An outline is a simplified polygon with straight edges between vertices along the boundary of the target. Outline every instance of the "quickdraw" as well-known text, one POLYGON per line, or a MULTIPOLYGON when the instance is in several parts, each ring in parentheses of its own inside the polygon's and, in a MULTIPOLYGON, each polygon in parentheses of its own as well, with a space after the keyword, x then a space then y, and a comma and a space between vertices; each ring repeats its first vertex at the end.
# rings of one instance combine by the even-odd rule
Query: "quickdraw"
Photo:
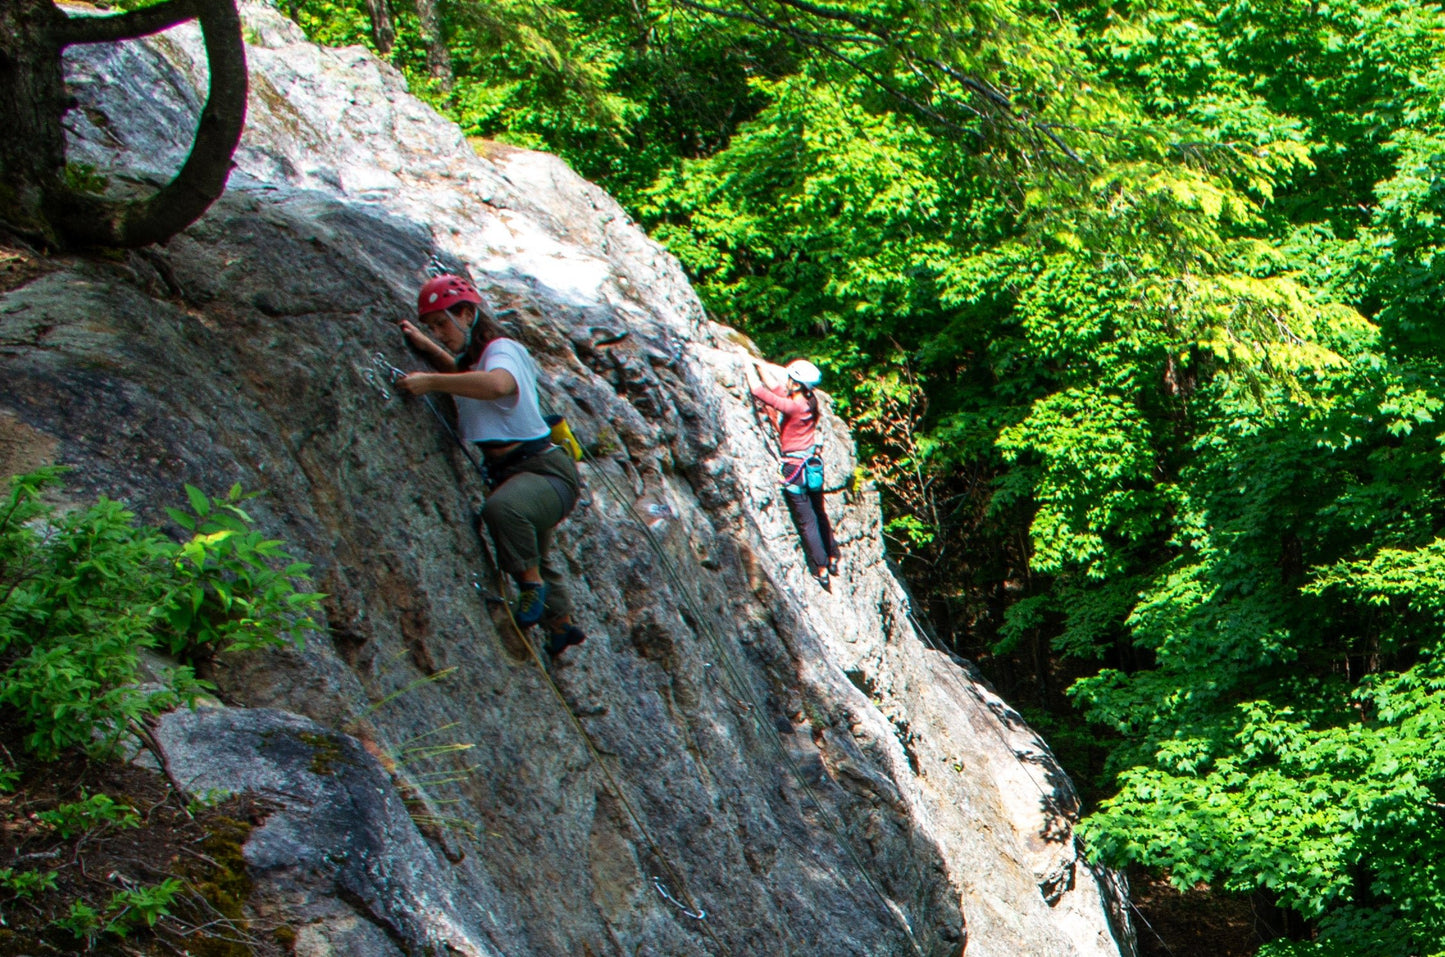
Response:
POLYGON ((378 391, 388 401, 396 395, 389 387, 409 373, 391 364, 384 354, 376 351, 371 357, 370 368, 363 372, 363 377, 366 382, 378 391))
POLYGON ((651 879, 658 893, 666 900, 689 917, 698 920, 706 920, 707 913, 702 908, 695 912, 670 894, 656 875, 652 875, 651 879))
POLYGON ((372 354, 369 367, 362 372, 362 377, 366 383, 379 392, 385 401, 396 397, 389 387, 408 373, 391 364, 382 352, 372 354))
POLYGON ((704 674, 723 695, 730 700, 745 713, 750 713, 754 710, 753 705, 738 698, 723 688, 721 681, 714 670, 715 666, 713 662, 703 661, 704 674))
POLYGON ((394 383, 407 375, 406 371, 390 363, 384 353, 377 352, 372 355, 372 364, 377 373, 386 377, 389 383, 394 383))

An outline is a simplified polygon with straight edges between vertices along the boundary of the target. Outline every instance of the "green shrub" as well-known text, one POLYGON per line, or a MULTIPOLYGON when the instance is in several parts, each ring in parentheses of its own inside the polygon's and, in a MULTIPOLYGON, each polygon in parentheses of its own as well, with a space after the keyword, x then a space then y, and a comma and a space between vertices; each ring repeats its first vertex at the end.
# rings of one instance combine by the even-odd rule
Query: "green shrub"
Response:
POLYGON ((191 537, 178 543, 154 528, 140 526, 122 504, 105 498, 87 508, 62 514, 41 499, 45 489, 58 483, 63 470, 53 467, 10 478, 8 495, 0 505, 0 716, 22 731, 25 746, 45 761, 70 746, 105 752, 145 717, 191 701, 209 686, 195 676, 195 666, 220 654, 300 642, 320 595, 299 589, 308 567, 292 561, 281 543, 261 537, 240 505, 245 497, 238 486, 216 501, 187 485, 190 511, 168 510, 171 516, 191 537), (150 648, 174 655, 178 663, 158 681, 141 686, 141 653, 150 648))
POLYGON ((102 925, 101 915, 98 911, 84 902, 78 900, 73 902, 68 916, 55 921, 55 925, 75 937, 87 941, 87 947, 92 946, 102 925))
POLYGON ((17 871, 12 868, 0 868, 0 890, 8 891, 18 898, 29 898, 39 893, 54 889, 57 879, 54 872, 31 870, 23 870, 17 871))
POLYGON ((189 484, 186 489, 193 512, 167 508, 169 517, 193 536, 173 555, 177 580, 160 611, 166 622, 165 650, 188 661, 206 660, 223 651, 244 651, 282 644, 290 637, 299 645, 305 629, 313 624, 305 615, 320 602, 321 594, 298 591, 292 581, 305 577, 310 565, 292 561, 281 541, 268 539, 250 527, 253 521, 238 503, 250 497, 234 484, 224 499, 211 499, 189 484))
POLYGON ((158 919, 170 913, 169 906, 185 886, 179 879, 167 878, 158 884, 127 889, 115 892, 107 908, 105 931, 123 936, 138 926, 153 927, 158 919))
POLYGON ((140 826, 140 816, 130 805, 117 801, 109 795, 101 793, 87 796, 83 801, 63 804, 49 810, 36 813, 36 818, 49 827, 61 838, 66 839, 107 824, 113 824, 123 828, 132 828, 140 826))

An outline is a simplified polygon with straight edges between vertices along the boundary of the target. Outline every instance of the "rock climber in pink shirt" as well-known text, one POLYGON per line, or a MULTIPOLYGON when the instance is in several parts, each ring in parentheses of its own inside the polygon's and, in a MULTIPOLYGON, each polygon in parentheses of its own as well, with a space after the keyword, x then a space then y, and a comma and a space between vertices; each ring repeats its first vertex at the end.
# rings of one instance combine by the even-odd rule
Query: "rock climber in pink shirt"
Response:
POLYGON ((786 382, 769 385, 761 365, 753 364, 761 383, 751 388, 752 397, 775 411, 781 451, 783 496, 802 541, 810 571, 825 589, 830 587, 829 575, 838 573, 839 553, 826 510, 823 489, 823 463, 818 454, 817 424, 819 420, 819 406, 814 390, 821 382, 821 373, 813 363, 799 358, 785 366, 786 382))

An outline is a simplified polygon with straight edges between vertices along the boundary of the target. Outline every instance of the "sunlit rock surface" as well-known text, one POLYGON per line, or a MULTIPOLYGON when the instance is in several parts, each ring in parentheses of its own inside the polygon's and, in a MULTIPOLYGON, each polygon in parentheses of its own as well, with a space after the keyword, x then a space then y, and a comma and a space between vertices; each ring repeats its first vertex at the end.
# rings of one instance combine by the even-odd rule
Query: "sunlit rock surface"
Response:
MULTIPOLYGON (((266 489, 247 509, 313 566, 326 600, 323 628, 299 651, 237 659, 215 676, 231 709, 172 716, 161 729, 175 778, 224 789, 263 788, 279 809, 246 848, 258 881, 257 910, 298 930, 297 953, 576 955, 1118 955, 1132 952, 1115 920, 1120 895, 1082 861, 1072 833, 1075 795, 1042 741, 961 662, 928 647, 883 556, 877 496, 848 486, 855 467, 850 437, 834 419, 827 441, 831 513, 843 547, 842 573, 829 594, 811 582, 775 484, 776 464, 746 401, 747 340, 708 320, 676 262, 638 230, 611 199, 550 156, 484 143, 479 149, 406 93, 399 75, 364 51, 316 49, 272 9, 246 5, 252 89, 248 127, 229 191, 198 224, 163 247, 129 255, 51 259, 4 284, 0 302, 0 464, 7 472, 54 460, 75 466, 69 494, 119 496, 157 522, 182 487, 266 489), (470 522, 482 492, 468 463, 423 404, 390 396, 373 358, 414 368, 396 330, 433 255, 470 275, 542 365, 547 402, 568 417, 589 451, 586 504, 558 532, 588 640, 553 670, 560 702, 536 665, 507 653, 478 594, 495 586, 470 522), (352 762, 344 772, 306 760, 304 744, 328 740, 352 762), (361 832, 385 823, 387 840, 339 831, 350 818, 361 832), (265 722, 290 744, 269 754, 265 722)), ((118 189, 165 180, 183 159, 205 77, 196 33, 181 29, 145 42, 80 50, 73 59, 72 159, 93 164, 118 189)))

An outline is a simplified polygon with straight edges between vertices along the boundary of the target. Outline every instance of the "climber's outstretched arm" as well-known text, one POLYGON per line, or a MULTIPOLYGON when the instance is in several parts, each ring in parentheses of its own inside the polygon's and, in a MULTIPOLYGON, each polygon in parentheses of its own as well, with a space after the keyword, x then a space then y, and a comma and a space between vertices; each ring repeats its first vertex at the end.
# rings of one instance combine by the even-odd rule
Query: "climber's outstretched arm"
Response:
POLYGON ((457 373, 438 372, 434 373, 419 372, 408 375, 397 382, 397 387, 409 395, 423 395, 433 392, 443 392, 462 397, 483 400, 493 400, 505 398, 517 393, 517 383, 512 374, 502 368, 490 371, 479 370, 457 373))

